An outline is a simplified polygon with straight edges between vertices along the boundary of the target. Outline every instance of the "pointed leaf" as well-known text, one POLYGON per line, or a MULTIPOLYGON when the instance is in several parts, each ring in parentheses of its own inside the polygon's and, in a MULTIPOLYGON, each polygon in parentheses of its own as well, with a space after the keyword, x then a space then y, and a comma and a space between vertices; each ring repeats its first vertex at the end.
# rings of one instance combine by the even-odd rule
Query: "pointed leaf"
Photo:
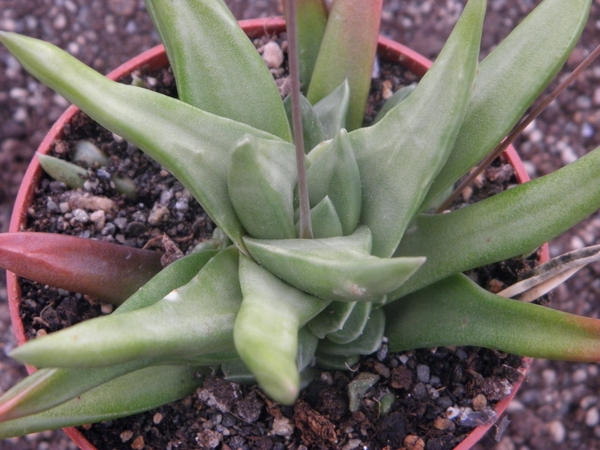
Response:
POLYGON ((291 144, 282 145, 276 141, 260 140, 248 135, 239 141, 231 153, 231 158, 228 170, 228 190, 231 201, 242 224, 251 236, 258 238, 291 239, 296 237, 294 222, 294 189, 297 183, 297 175, 294 148, 291 144))
MULTIPOLYGON (((297 2, 297 25, 300 78, 301 86, 304 93, 307 91, 317 58, 325 30, 327 21, 327 8, 324 0, 301 0, 297 2)), ((283 10, 286 11, 285 6, 286 0, 282 0, 284 5, 283 10)))
POLYGON ((21 276, 55 287, 92 296, 111 303, 120 304, 162 269, 159 253, 116 244, 71 236, 48 233, 21 232, 21 233, 0 233, 0 266, 21 276))
MULTIPOLYGON (((311 209, 311 219, 313 234, 314 238, 323 238, 343 236, 342 224, 341 223, 334 206, 328 196, 327 196, 311 209)), ((300 227, 296 222, 296 230, 300 227)))
POLYGON ((450 152, 462 121, 470 95, 476 70, 481 30, 486 4, 486 0, 469 0, 457 24, 436 61, 417 86, 410 96, 393 109, 376 125, 350 133, 351 144, 356 156, 361 176, 363 201, 362 205, 361 222, 373 231, 373 255, 387 257, 392 255, 413 216, 421 204, 428 187, 444 164, 450 152))
POLYGON ((425 204, 434 199, 480 161, 506 136, 528 108, 542 92, 559 71, 575 46, 587 21, 591 0, 574 0, 567 2, 560 0, 544 0, 521 22, 497 48, 481 62, 465 118, 447 163, 439 174, 426 197, 425 204))
POLYGON ((327 306, 329 302, 311 296, 288 285, 243 255, 240 258, 239 278, 243 296, 243 300, 234 325, 234 339, 236 350, 246 365, 255 376, 260 386, 273 400, 286 404, 291 404, 296 400, 300 387, 299 370, 297 366, 298 344, 298 333, 300 328, 327 306))
MULTIPOLYGON (((303 133, 304 151, 306 155, 309 151, 325 139, 325 135, 320 122, 312 106, 304 96, 300 96, 301 102, 300 101, 303 133)), ((292 123, 291 96, 287 96, 284 100, 283 104, 290 124, 292 123)))
POLYGON ((243 123, 277 136, 291 142, 291 133, 281 101, 279 92, 271 74, 252 43, 239 26, 223 1, 178 0, 165 1, 157 0, 145 0, 146 6, 163 41, 177 84, 178 95, 181 100, 205 111, 243 123))
POLYGON ((0 439, 4 439, 14 436, 20 436, 31 433, 116 419, 148 410, 179 399, 194 392, 200 385, 200 380, 196 375, 197 368, 186 366, 158 366, 144 369, 125 375, 93 389, 75 398, 46 411, 18 419, 0 423, 0 439))
POLYGON ((359 220, 361 209, 361 181, 358 166, 346 130, 340 130, 327 149, 317 159, 313 160, 307 171, 307 179, 309 191, 310 206, 316 206, 326 195, 330 197, 342 225, 344 235, 349 235, 355 231, 359 220))
POLYGON ((331 139, 342 129, 346 129, 346 119, 350 102, 350 87, 346 78, 344 81, 329 94, 315 104, 313 108, 323 128, 324 132, 326 138, 331 139))
POLYGON ((365 227, 359 227, 353 235, 346 237, 307 240, 303 239, 273 240, 262 240, 245 238, 245 243, 253 258, 270 272, 299 289, 321 298, 334 301, 373 301, 399 286, 419 268, 423 262, 423 258, 381 259, 367 254, 370 244, 370 231, 365 227))
POLYGON ((350 89, 350 104, 346 124, 348 131, 361 127, 370 85, 380 23, 382 0, 335 0, 332 4, 325 32, 307 95, 310 102, 314 104, 329 94, 347 78, 350 89))
POLYGON ((536 267, 529 272, 524 274, 521 281, 497 293, 497 295, 509 298, 513 298, 518 295, 518 299, 522 301, 532 301, 540 297, 564 282, 582 268, 589 264, 600 260, 600 245, 596 245, 576 250, 556 257, 547 262, 536 267))
POLYGON ((125 362, 137 358, 161 358, 166 361, 172 361, 176 358, 189 358, 200 355, 233 350, 233 325, 242 297, 237 278, 238 251, 231 246, 212 258, 189 283, 173 291, 157 303, 134 311, 95 318, 49 335, 34 339, 13 350, 10 356, 20 361, 39 367, 104 367, 125 362))
POLYGON ((338 344, 345 344, 353 341, 361 335, 366 324, 371 314, 372 304, 371 302, 359 302, 353 309, 351 314, 346 321, 343 328, 327 335, 326 338, 332 342, 338 344))
POLYGON ((67 53, 48 43, 9 32, 0 32, 0 40, 29 72, 42 82, 79 107, 94 120, 138 147, 174 174, 200 203, 213 220, 239 247, 243 248, 241 237, 244 233, 227 193, 227 167, 229 163, 229 151, 238 140, 247 134, 280 141, 275 136, 243 124, 202 111, 175 99, 144 89, 120 84, 109 80, 78 61, 67 53))
POLYGON ((52 156, 39 153, 35 153, 44 171, 55 180, 64 183, 68 188, 75 189, 83 187, 85 180, 88 174, 87 170, 77 165, 52 156))
POLYGON ((507 299, 485 291, 460 273, 414 293, 399 301, 385 307, 388 323, 385 334, 388 339, 390 351, 401 351, 415 348, 463 345, 481 346, 530 357, 576 361, 600 361, 600 320, 576 316, 538 305, 507 299))
POLYGON ((362 333, 357 339, 345 344, 337 344, 327 339, 320 341, 318 348, 318 353, 339 356, 366 355, 371 354, 379 350, 382 345, 385 327, 386 317, 382 309, 371 310, 370 317, 366 324, 362 333))
POLYGON ((597 181, 600 170, 600 147, 577 161, 550 174, 503 192, 483 201, 447 214, 418 216, 396 251, 397 256, 424 255, 428 260, 413 278, 391 295, 392 300, 453 274, 494 262, 525 254, 569 229, 600 207, 600 185, 597 181))
POLYGON ((298 351, 297 362, 298 370, 301 372, 310 366, 313 362, 318 344, 319 338, 313 334, 307 326, 303 326, 298 333, 298 351))
POLYGON ((308 327, 318 338, 323 339, 328 334, 342 329, 358 302, 339 302, 331 302, 321 313, 308 323, 308 327))

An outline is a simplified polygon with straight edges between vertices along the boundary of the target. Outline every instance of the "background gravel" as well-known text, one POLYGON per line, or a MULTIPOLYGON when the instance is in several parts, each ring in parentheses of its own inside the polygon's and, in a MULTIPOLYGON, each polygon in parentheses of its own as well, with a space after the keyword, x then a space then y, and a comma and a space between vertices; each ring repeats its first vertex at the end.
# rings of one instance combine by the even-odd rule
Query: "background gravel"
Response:
MULTIPOLYGON (((159 43, 158 36, 145 12, 142 0, 0 0, 0 29, 20 32, 52 42, 67 50, 100 72, 106 73, 134 55, 159 43)), ((598 365, 535 361, 526 381, 506 415, 511 422, 497 443, 492 432, 479 444, 478 449, 600 449, 600 411, 598 365)), ((46 131, 67 105, 65 101, 26 75, 4 48, 0 48, 0 231, 6 231, 13 199, 26 166, 46 131)), ((517 146, 532 177, 549 173, 600 145, 600 61, 598 61, 549 107, 518 141, 517 146)), ((463 0, 385 0, 382 34, 400 41, 431 58, 435 58, 462 8, 463 0)), ((583 270, 555 293, 553 306, 560 309, 593 317, 600 317, 600 267, 594 266, 583 270)), ((530 0, 490 0, 483 43, 485 55, 539 1, 530 0)), ((600 229, 600 216, 596 214, 563 237, 551 243, 551 253, 557 254, 594 243, 600 229)), ((0 449, 59 449, 74 448, 62 431, 40 433, 23 438, 0 441, 0 449)), ((569 60, 563 73, 573 69, 600 41, 600 0, 594 0, 591 18, 580 43, 569 60)), ((279 14, 277 0, 225 0, 239 19, 279 14)), ((4 273, 0 277, 0 350, 9 350, 14 344, 9 321, 4 273)), ((14 384, 26 372, 0 352, 0 392, 14 384)))

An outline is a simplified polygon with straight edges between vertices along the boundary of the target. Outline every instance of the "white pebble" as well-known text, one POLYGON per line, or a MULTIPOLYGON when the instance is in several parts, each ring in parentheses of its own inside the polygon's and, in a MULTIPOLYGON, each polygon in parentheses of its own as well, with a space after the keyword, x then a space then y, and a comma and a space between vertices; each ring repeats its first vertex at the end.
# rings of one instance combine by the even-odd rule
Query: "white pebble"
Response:
POLYGON ((547 424, 546 428, 551 438, 554 443, 560 443, 564 441, 566 434, 566 430, 563 424, 559 420, 555 420, 547 424))
POLYGON ((81 223, 87 223, 89 220, 89 216, 84 210, 80 209, 74 209, 72 213, 74 220, 81 223))
POLYGON ((266 64, 270 68, 278 68, 282 65, 284 57, 281 49, 277 43, 273 42, 268 42, 263 48, 263 52, 262 57, 266 64))
POLYGON ((585 418, 585 422, 588 427, 593 427, 597 425, 600 420, 600 414, 597 408, 595 407, 594 407, 587 411, 585 418))
POLYGON ((587 380, 587 374, 586 370, 582 368, 575 371, 572 376, 572 381, 575 383, 582 383, 587 380))

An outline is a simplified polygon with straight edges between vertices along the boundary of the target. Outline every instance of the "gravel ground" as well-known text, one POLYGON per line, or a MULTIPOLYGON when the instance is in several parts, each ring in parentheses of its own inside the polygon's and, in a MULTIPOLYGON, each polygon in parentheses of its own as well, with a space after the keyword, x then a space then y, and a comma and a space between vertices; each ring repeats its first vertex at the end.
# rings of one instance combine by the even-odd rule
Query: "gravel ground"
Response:
MULTIPOLYGON (((55 43, 104 74, 134 55, 157 44, 159 40, 140 0, 0 0, 0 29, 17 31, 55 43)), ((497 444, 492 433, 478 445, 478 449, 600 449, 600 403, 597 365, 542 361, 535 361, 526 382, 510 407, 507 417, 511 422, 497 444)), ((4 49, 0 48, 0 213, 0 231, 6 231, 13 199, 27 163, 50 125, 66 107, 65 101, 27 76, 4 49)), ((598 61, 552 104, 516 144, 533 178, 548 173, 588 152, 600 144, 600 61, 598 61)), ((385 0, 382 34, 397 39, 432 59, 439 51, 462 7, 463 0, 385 0)), ((600 267, 596 266, 583 270, 554 293, 555 308, 599 318, 600 267)), ((539 1, 530 0, 490 0, 483 44, 485 54, 539 1)), ((551 253, 557 254, 594 243, 600 227, 600 216, 596 215, 551 244, 551 253)), ((23 438, 0 441, 0 449, 61 449, 74 448, 62 431, 41 433, 23 438)), ((594 0, 592 15, 581 42, 567 63, 565 74, 587 55, 600 41, 600 0, 594 0)), ((278 6, 276 0, 226 0, 238 19, 278 14, 278 6)), ((0 277, 0 348, 8 351, 14 344, 8 314, 4 273, 0 277)), ((0 392, 14 384, 26 372, 0 352, 0 392)))

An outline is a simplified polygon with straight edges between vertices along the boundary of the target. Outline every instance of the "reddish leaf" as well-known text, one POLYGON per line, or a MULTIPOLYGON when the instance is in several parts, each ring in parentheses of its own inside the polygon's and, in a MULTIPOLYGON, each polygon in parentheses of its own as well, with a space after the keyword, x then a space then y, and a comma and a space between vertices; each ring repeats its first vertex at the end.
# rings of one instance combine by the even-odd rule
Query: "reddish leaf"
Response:
POLYGON ((120 304, 157 273, 161 270, 160 255, 154 252, 116 244, 64 235, 45 233, 22 232, 0 234, 0 266, 21 276, 55 287, 92 296, 114 304, 120 304))

